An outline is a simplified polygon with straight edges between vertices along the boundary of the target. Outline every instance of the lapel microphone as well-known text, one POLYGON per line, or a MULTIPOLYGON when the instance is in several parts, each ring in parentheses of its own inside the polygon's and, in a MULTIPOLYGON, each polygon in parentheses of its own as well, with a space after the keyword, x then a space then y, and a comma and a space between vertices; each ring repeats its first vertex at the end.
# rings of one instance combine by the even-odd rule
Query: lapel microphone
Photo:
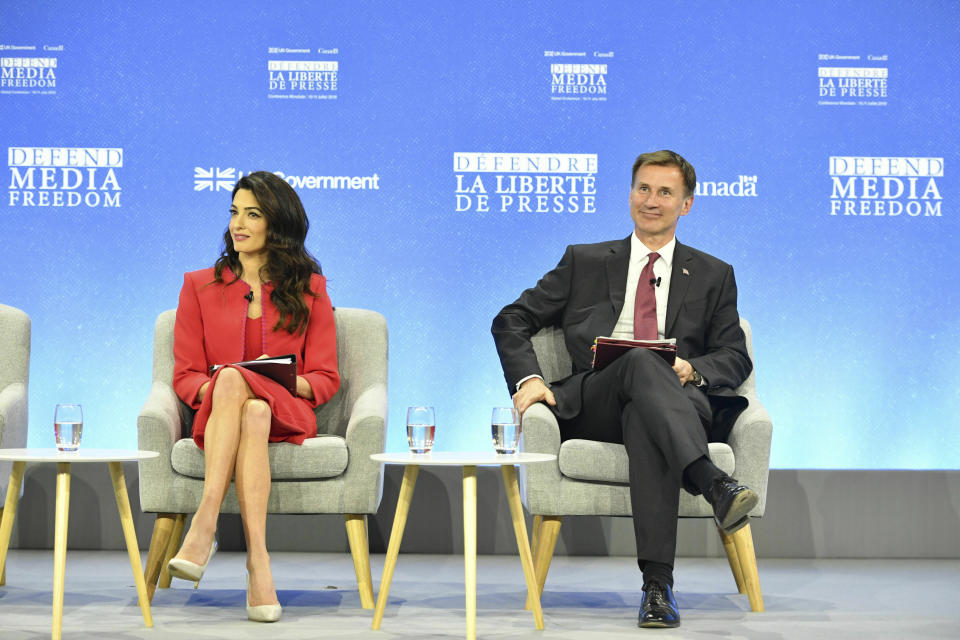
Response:
POLYGON ((655 278, 651 278, 649 282, 650 285, 653 286, 659 287, 661 283, 661 277, 657 277, 655 278))
MULTIPOLYGON (((247 303, 252 303, 254 298, 254 295, 251 289, 245 296, 242 296, 249 302, 247 303)), ((659 282, 658 281, 657 286, 659 286, 659 282)))

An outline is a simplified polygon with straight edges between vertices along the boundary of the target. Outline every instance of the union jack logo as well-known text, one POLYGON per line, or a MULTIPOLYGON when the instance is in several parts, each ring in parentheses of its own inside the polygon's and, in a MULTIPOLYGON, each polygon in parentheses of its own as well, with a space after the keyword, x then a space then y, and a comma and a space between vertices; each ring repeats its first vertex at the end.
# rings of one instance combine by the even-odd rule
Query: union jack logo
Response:
POLYGON ((214 168, 194 167, 194 190, 197 191, 209 190, 213 191, 228 190, 232 190, 236 182, 239 178, 240 172, 234 168, 214 168))

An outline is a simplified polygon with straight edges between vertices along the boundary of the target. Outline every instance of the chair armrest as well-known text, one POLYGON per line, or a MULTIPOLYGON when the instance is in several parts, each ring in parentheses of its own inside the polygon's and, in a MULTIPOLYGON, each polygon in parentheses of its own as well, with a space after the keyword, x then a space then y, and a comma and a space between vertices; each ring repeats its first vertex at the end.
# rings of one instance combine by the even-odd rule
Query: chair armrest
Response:
MULTIPOLYGON (((20 382, 9 384, 0 391, 0 448, 21 448, 26 447, 27 437, 28 400, 26 386, 20 382)), ((3 479, 7 478, 4 474, 3 479)))
POLYGON ((362 391, 357 398, 350 411, 345 437, 349 446, 368 448, 370 453, 378 453, 383 452, 385 445, 385 426, 387 418, 387 393, 386 386, 382 384, 374 384, 362 391), (368 421, 372 418, 379 419, 380 424, 376 426, 371 425, 368 421))
MULTIPOLYGON (((558 461, 520 465, 520 493, 524 505, 533 515, 555 515, 561 513, 560 499, 561 495, 560 484, 562 480, 558 461)), ((535 403, 526 410, 522 418, 522 436, 521 445, 522 451, 532 453, 545 453, 559 456, 561 441, 559 425, 554 414, 543 403, 535 403)))
POLYGON ((737 480, 752 488, 758 495, 760 499, 757 506, 750 513, 754 516, 762 516, 765 509, 767 491, 772 434, 772 421, 767 411, 754 393, 747 396, 750 405, 738 416, 727 441, 734 453, 736 462, 735 476, 737 480))
POLYGON ((382 453, 385 449, 387 415, 388 403, 386 386, 382 384, 373 384, 365 389, 359 394, 350 411, 345 436, 348 452, 348 466, 343 478, 344 482, 344 511, 348 513, 376 513, 382 496, 383 480, 383 465, 370 459, 371 454, 382 453))
POLYGON ((157 451, 160 457, 139 461, 139 482, 141 509, 146 512, 163 511, 167 502, 166 495, 175 478, 171 460, 172 447, 181 434, 181 420, 179 410, 179 400, 169 383, 154 381, 150 393, 137 418, 138 446, 139 450, 157 451))
POLYGON ((543 403, 535 403, 529 407, 523 416, 522 421, 523 451, 533 453, 543 453, 559 455, 561 442, 559 426, 555 416, 543 403))

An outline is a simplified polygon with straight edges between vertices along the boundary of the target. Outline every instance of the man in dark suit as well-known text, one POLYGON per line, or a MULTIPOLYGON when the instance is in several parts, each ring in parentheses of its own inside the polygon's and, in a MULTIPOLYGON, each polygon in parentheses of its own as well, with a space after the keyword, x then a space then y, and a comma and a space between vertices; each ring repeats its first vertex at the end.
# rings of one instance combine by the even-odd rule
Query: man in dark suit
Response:
POLYGON ((732 266, 675 240, 677 220, 691 211, 697 177, 692 166, 675 151, 659 151, 640 155, 633 165, 630 210, 635 229, 628 239, 568 247, 558 266, 497 315, 491 328, 514 404, 521 413, 534 403, 545 402, 557 416, 563 440, 578 438, 625 444, 628 453, 631 499, 639 565, 643 573, 644 594, 639 617, 640 627, 676 627, 681 622, 672 588, 680 488, 703 495, 713 506, 717 524, 729 534, 745 525, 758 496, 719 470, 708 458, 707 441, 724 441, 747 401, 733 391, 752 371, 736 304, 737 293, 732 266), (647 349, 632 349, 599 372, 592 369, 592 346, 597 336, 677 339, 677 358, 674 366, 647 349), (545 325, 562 328, 575 373, 562 380, 544 381, 531 342, 530 337, 545 325))

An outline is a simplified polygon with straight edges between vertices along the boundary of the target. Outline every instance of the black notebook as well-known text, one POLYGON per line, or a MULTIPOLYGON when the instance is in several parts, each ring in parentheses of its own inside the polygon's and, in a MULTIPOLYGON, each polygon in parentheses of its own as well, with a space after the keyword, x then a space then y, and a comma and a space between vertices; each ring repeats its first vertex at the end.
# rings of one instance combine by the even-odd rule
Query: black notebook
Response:
MULTIPOLYGON (((297 377, 296 354, 287 354, 287 355, 230 363, 233 366, 242 367, 254 372, 265 376, 284 386, 292 395, 296 396, 296 381, 297 377)), ((210 375, 211 375, 225 365, 210 365, 210 375)))

